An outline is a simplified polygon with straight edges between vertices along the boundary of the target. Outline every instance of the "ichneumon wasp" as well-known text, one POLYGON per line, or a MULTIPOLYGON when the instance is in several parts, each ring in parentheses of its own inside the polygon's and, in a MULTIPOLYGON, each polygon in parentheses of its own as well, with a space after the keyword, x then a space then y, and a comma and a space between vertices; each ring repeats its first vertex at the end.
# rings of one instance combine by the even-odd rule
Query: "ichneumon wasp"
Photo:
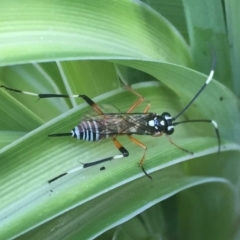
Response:
MULTIPOLYGON (((166 135, 171 144, 188 153, 193 154, 192 152, 179 146, 172 141, 169 135, 173 134, 175 126, 180 124, 187 123, 201 122, 202 123, 211 123, 215 129, 218 142, 218 153, 220 150, 220 136, 217 123, 213 120, 205 119, 200 119, 180 121, 176 122, 177 118, 183 114, 192 104, 199 95, 212 80, 214 73, 215 60, 214 59, 212 68, 208 77, 204 84, 192 99, 177 115, 173 117, 167 112, 165 112, 160 115, 156 113, 149 113, 150 105, 149 102, 142 113, 133 113, 133 110, 142 103, 145 99, 138 93, 129 86, 124 85, 127 90, 137 96, 138 100, 124 113, 120 112, 115 108, 113 106, 109 105, 114 110, 110 113, 104 111, 101 106, 96 103, 86 95, 76 95, 54 94, 40 94, 18 90, 1 85, 0 87, 10 91, 39 97, 40 98, 81 98, 93 109, 95 114, 87 115, 89 114, 84 115, 78 125, 71 130, 73 131, 66 133, 57 133, 47 135, 50 137, 54 137, 71 136, 80 140, 91 141, 99 141, 107 138, 111 138, 115 146, 120 152, 120 154, 99 160, 83 164, 79 167, 70 170, 48 181, 50 183, 65 175, 75 172, 81 169, 93 166, 104 162, 129 156, 129 153, 126 148, 122 146, 120 142, 117 140, 117 136, 121 135, 125 135, 134 143, 144 149, 144 152, 139 164, 143 172, 151 179, 151 176, 148 175, 143 166, 145 157, 148 148, 141 142, 131 135, 147 135, 155 137, 159 137, 163 135, 166 135)), ((104 166, 101 170, 105 169, 104 166)))

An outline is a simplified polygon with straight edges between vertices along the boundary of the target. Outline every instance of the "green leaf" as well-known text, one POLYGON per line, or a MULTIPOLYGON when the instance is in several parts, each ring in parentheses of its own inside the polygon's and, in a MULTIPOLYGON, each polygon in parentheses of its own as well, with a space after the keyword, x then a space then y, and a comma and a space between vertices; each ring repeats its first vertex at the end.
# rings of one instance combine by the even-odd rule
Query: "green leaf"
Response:
POLYGON ((237 14, 239 9, 240 9, 240 5, 239 1, 235 0, 233 1, 223 1, 225 2, 226 10, 226 15, 227 19, 226 23, 227 25, 230 48, 229 50, 231 58, 231 65, 232 69, 234 92, 239 98, 240 94, 240 88, 239 84, 240 70, 239 72, 238 64, 240 61, 239 56, 240 58, 240 47, 239 43, 240 39, 240 33, 238 25, 239 24, 240 18, 239 14, 237 14))
MULTIPOLYGON (((37 98, 0 89, 0 96, 0 123, 2 148, 0 150, 0 227, 0 238, 6 239, 16 237, 40 239, 47 238, 69 238, 76 239, 79 235, 84 239, 98 236, 103 232, 129 219, 153 205, 190 187, 209 182, 223 186, 231 193, 239 190, 237 176, 233 184, 228 174, 224 175, 204 174, 193 171, 187 160, 195 160, 208 158, 219 160, 216 136, 212 124, 184 124, 177 126, 173 139, 175 143, 194 152, 194 155, 189 155, 170 144, 166 138, 157 138, 142 136, 136 137, 148 147, 144 168, 153 177, 153 181, 149 180, 137 165, 143 155, 143 150, 130 142, 126 136, 118 137, 119 141, 130 151, 129 158, 109 162, 65 176, 49 185, 47 181, 75 167, 81 166, 82 162, 89 162, 118 154, 110 139, 99 143, 79 141, 71 138, 49 138, 48 134, 63 132, 68 132, 79 123, 79 118, 89 111, 89 107, 79 99, 42 99, 36 103, 37 98), (18 132, 29 132, 22 137, 18 132), (106 167, 105 171, 98 171, 102 166, 106 167), (3 140, 9 132, 9 139, 3 140)), ((151 112, 161 113, 167 111, 174 116, 190 101, 206 80, 207 76, 188 68, 192 66, 190 51, 182 37, 174 27, 159 14, 140 1, 98 1, 74 0, 43 1, 39 2, 23 0, 19 2, 0 1, 0 35, 1 65, 0 74, 1 84, 31 92, 74 94, 85 94, 94 99, 95 103, 109 103, 124 112, 137 100, 136 96, 123 90, 120 86, 117 73, 124 76, 125 81, 131 83, 132 72, 126 73, 129 67, 147 73, 144 77, 149 82, 132 85, 136 90, 151 102, 151 112), (23 64, 13 66, 16 62, 23 64), (42 63, 28 64, 37 61, 42 63)), ((213 119, 218 122, 222 142, 220 151, 225 152, 223 162, 232 158, 232 151, 239 155, 239 144, 240 128, 239 124, 240 114, 237 98, 223 85, 213 80, 181 119, 213 119)), ((135 112, 142 112, 146 105, 144 102, 135 112)), ((233 216, 228 215, 229 221, 233 221, 233 216)), ((227 49, 219 50, 221 55, 227 49)), ((195 236, 199 231, 193 228, 195 236)), ((198 56, 194 55, 194 62, 198 56)))
POLYGON ((229 47, 229 43, 226 32, 226 27, 223 14, 218 14, 224 12, 223 7, 218 0, 209 1, 205 0, 204 1, 200 0, 195 1, 187 0, 183 1, 189 33, 190 44, 192 48, 195 66, 198 71, 205 72, 208 70, 212 60, 213 54, 217 61, 216 78, 226 86, 232 90, 233 90, 232 82, 227 79, 232 77, 230 58, 229 47))
POLYGON ((0 148, 4 147, 4 146, 9 144, 14 141, 26 134, 27 133, 22 132, 12 131, 0 131, 0 148))
MULTIPOLYGON (((80 235, 82 239, 93 239, 102 232, 125 221, 156 203, 165 199, 178 192, 190 187, 201 184, 211 182, 215 182, 224 183, 224 180, 215 178, 187 178, 180 176, 176 166, 162 171, 152 174, 154 180, 150 181, 146 178, 139 178, 113 190, 111 190, 92 200, 63 214, 38 228, 37 235, 35 231, 31 231, 27 234, 23 235, 21 239, 31 238, 40 239, 44 238, 47 231, 49 233, 48 237, 52 239, 58 238, 59 234, 62 236, 66 235, 71 239, 77 239, 80 235), (70 219, 75 223, 73 224, 68 220, 70 219), (118 210, 122 208, 122 212, 118 210)), ((144 231, 144 228, 140 228, 137 235, 133 232, 129 231, 130 236, 132 235, 133 240, 135 236, 138 239, 145 239, 149 234, 144 231)), ((54 192, 52 194, 53 197, 54 192)))
POLYGON ((63 0, 46 0, 39 2, 24 0, 20 3, 5 1, 1 1, 0 7, 0 16, 1 28, 3 32, 1 35, 0 49, 2 57, 1 64, 17 63, 31 61, 41 61, 81 59, 105 59, 118 58, 131 59, 135 57, 142 59, 155 59, 161 61, 170 61, 187 65, 191 63, 187 47, 181 36, 178 33, 165 19, 141 2, 124 0, 120 2, 116 1, 112 2, 108 0, 99 1, 73 0, 69 1, 63 0))

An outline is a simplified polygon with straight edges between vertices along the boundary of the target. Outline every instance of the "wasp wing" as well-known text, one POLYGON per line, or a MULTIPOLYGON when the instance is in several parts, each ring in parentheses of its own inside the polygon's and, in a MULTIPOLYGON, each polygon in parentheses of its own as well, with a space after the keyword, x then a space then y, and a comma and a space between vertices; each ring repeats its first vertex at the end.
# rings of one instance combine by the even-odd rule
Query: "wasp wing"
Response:
POLYGON ((120 113, 112 118, 112 115, 106 114, 109 119, 109 121, 104 121, 107 128, 111 130, 115 130, 116 129, 118 134, 129 134, 150 135, 151 133, 149 130, 148 124, 149 114, 143 113, 120 113))
POLYGON ((109 113, 113 114, 116 113, 116 114, 120 113, 120 110, 116 107, 112 105, 108 104, 103 104, 99 105, 99 104, 97 105, 98 107, 104 114, 100 114, 96 112, 92 109, 89 109, 91 110, 85 112, 84 114, 80 119, 80 121, 83 121, 90 120, 96 117, 97 116, 102 116, 109 113))
POLYGON ((150 135, 151 133, 149 130, 147 123, 147 119, 149 119, 149 114, 143 113, 124 113, 120 112, 117 108, 111 105, 108 104, 98 105, 98 107, 102 110, 104 114, 99 114, 93 111, 87 113, 82 116, 81 121, 87 121, 93 124, 97 124, 97 128, 92 126, 92 129, 87 129, 88 131, 97 132, 104 137, 104 136, 109 135, 109 136, 113 135, 126 134, 141 134, 150 135))

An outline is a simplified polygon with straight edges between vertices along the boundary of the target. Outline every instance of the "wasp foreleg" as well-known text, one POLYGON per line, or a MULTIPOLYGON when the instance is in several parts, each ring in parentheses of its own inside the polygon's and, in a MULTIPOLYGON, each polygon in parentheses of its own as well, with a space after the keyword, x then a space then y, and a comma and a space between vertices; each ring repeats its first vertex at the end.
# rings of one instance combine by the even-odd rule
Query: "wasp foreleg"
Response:
POLYGON ((194 154, 194 153, 188 150, 181 147, 174 143, 170 137, 170 135, 169 137, 166 133, 165 135, 168 139, 171 144, 175 146, 181 150, 186 152, 192 155, 194 154))
POLYGON ((143 165, 144 162, 147 149, 147 147, 142 143, 141 142, 130 135, 127 135, 132 142, 141 147, 144 149, 144 153, 139 163, 139 165, 146 176, 152 180, 152 177, 148 174, 147 173, 144 168, 143 165))

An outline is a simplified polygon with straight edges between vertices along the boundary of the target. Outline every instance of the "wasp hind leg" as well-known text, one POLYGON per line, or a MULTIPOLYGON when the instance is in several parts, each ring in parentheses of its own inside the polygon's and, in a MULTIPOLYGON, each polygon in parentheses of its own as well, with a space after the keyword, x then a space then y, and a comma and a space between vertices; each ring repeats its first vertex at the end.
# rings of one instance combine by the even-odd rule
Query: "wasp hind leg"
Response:
POLYGON ((116 138, 117 137, 113 137, 112 139, 114 144, 116 147, 121 153, 121 154, 106 158, 100 160, 87 163, 82 163, 82 165, 81 166, 70 170, 66 172, 61 174, 54 178, 48 181, 49 184, 64 176, 75 172, 81 170, 81 169, 90 167, 103 163, 107 161, 110 161, 115 159, 119 159, 124 157, 128 157, 129 155, 129 153, 121 144, 116 138))
POLYGON ((83 164, 83 168, 85 168, 93 166, 104 162, 109 161, 116 159, 122 158, 124 157, 128 157, 129 155, 129 153, 121 144, 116 138, 117 137, 113 137, 112 139, 114 144, 116 147, 121 153, 120 155, 117 155, 110 157, 100 160, 88 163, 83 164))

